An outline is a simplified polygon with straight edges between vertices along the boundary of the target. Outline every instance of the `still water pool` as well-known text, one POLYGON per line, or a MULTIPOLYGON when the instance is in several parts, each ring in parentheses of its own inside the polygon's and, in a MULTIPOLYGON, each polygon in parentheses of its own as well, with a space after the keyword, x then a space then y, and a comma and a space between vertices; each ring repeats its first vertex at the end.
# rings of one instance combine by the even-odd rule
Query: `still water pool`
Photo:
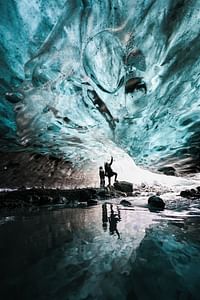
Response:
POLYGON ((128 208, 118 205, 119 200, 114 199, 107 204, 102 202, 97 206, 89 208, 42 209, 29 212, 25 211, 1 212, 0 225, 0 299, 41 300, 75 300, 84 299, 121 300, 125 299, 136 300, 164 300, 187 300, 200 299, 200 211, 198 202, 185 202, 180 205, 168 195, 167 208, 164 212, 151 212, 142 203, 142 199, 137 198, 128 199, 133 202, 134 208, 128 208))

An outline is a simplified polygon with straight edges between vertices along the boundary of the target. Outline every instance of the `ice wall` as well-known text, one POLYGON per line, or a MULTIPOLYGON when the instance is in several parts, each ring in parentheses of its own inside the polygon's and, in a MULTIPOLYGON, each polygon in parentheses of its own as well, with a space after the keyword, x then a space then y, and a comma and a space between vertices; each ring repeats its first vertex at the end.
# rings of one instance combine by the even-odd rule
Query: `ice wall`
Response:
POLYGON ((114 155, 117 160, 123 162, 129 154, 138 164, 154 166, 162 163, 181 164, 190 171, 198 171, 199 155, 199 49, 200 16, 198 1, 183 1, 146 0, 142 1, 120 0, 51 1, 37 0, 10 0, 0 2, 0 53, 1 59, 0 90, 1 96, 0 109, 1 147, 2 151, 12 150, 33 152, 52 155, 66 158, 78 166, 95 165, 114 155), (141 82, 147 86, 147 93, 141 88, 133 88, 131 92, 126 87, 126 81, 141 78, 141 82))

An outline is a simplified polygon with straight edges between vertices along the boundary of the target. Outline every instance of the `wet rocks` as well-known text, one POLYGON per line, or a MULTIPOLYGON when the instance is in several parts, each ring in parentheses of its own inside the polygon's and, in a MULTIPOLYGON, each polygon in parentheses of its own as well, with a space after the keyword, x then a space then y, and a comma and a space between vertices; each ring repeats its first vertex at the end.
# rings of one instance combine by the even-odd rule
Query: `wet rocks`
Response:
POLYGON ((120 201, 120 205, 127 206, 131 206, 131 203, 127 200, 124 199, 120 201))
POLYGON ((155 195, 154 195, 148 198, 148 204, 150 208, 159 209, 163 209, 165 208, 165 204, 163 200, 161 200, 163 199, 155 195))
MULTIPOLYGON (((60 197, 59 198, 59 203, 62 204, 67 204, 69 202, 67 198, 66 200, 66 197, 62 196, 60 197)), ((52 201, 53 203, 53 200, 52 201)))
POLYGON ((133 184, 129 182, 123 181, 118 181, 114 183, 114 188, 119 191, 124 192, 128 195, 131 195, 133 191, 133 184))
POLYGON ((196 199, 200 198, 200 187, 199 185, 196 189, 192 188, 193 189, 188 189, 180 192, 180 196, 185 198, 189 198, 196 199))
POLYGON ((30 207, 50 206, 59 207, 78 207, 80 203, 84 203, 83 205, 84 207, 87 202, 87 206, 96 205, 98 202, 98 200, 105 199, 113 197, 113 193, 106 190, 104 191, 100 189, 94 188, 72 189, 65 190, 55 189, 36 189, 38 188, 27 189, 24 187, 17 190, 5 192, 0 192, 0 208, 7 207, 7 208, 30 207))
POLYGON ((87 208, 88 207, 88 203, 86 202, 80 202, 79 204, 78 202, 78 207, 81 208, 87 208))
POLYGON ((94 199, 90 199, 87 201, 87 205, 90 206, 97 205, 98 203, 98 201, 94 199))
POLYGON ((136 191, 132 193, 132 196, 137 197, 141 195, 141 192, 140 191, 136 191))
POLYGON ((186 191, 181 191, 180 194, 181 197, 188 198, 192 197, 192 194, 190 190, 184 190, 186 191))

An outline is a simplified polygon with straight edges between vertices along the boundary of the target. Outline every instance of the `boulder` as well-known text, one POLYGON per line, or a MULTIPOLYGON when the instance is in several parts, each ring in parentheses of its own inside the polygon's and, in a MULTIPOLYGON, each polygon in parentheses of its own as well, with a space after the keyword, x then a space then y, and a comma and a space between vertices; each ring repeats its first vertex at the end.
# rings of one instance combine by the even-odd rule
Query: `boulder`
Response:
POLYGON ((88 199, 87 202, 88 207, 89 206, 96 205, 98 204, 98 201, 94 199, 88 199))
POLYGON ((164 173, 165 175, 172 176, 176 176, 177 175, 176 170, 174 167, 170 166, 166 167, 162 167, 158 169, 158 171, 164 173))
POLYGON ((77 190, 78 194, 79 195, 77 195, 80 202, 85 202, 89 199, 92 199, 96 197, 97 191, 96 189, 92 188, 84 188, 86 189, 81 189, 77 190))
POLYGON ((137 191, 133 193, 132 196, 136 197, 141 195, 141 192, 137 191))
POLYGON ((114 188, 119 191, 127 193, 132 193, 133 191, 133 184, 129 182, 123 181, 118 181, 114 183, 114 188))
POLYGON ((79 202, 78 205, 79 208, 86 208, 88 205, 88 203, 86 202, 79 202))
POLYGON ((154 196, 149 197, 148 200, 148 205, 153 208, 158 209, 164 209, 165 205, 164 200, 163 202, 162 198, 159 197, 154 195, 154 196))
POLYGON ((200 193, 198 188, 200 187, 197 187, 196 191, 195 189, 185 190, 180 192, 180 196, 186 198, 191 198, 195 199, 193 198, 197 199, 200 198, 200 193))
POLYGON ((67 204, 69 202, 67 198, 66 200, 66 197, 62 196, 60 196, 58 202, 58 203, 63 204, 67 204))
POLYGON ((124 199, 120 201, 120 205, 127 206, 131 206, 131 203, 127 200, 124 199))
POLYGON ((197 187, 197 192, 200 193, 200 186, 197 187))
POLYGON ((181 197, 188 198, 192 197, 192 193, 191 190, 184 190, 186 191, 181 191, 180 194, 181 197))

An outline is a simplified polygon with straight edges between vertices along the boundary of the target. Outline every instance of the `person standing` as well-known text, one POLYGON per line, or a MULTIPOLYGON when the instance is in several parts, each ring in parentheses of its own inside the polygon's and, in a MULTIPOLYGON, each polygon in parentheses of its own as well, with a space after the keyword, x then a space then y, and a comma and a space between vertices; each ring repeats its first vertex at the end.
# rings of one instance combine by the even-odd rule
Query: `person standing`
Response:
POLYGON ((105 186, 105 173, 102 166, 100 166, 99 169, 100 184, 100 188, 104 188, 105 186))
POLYGON ((114 176, 116 177, 114 179, 116 183, 117 179, 117 176, 118 174, 112 170, 111 166, 113 162, 113 158, 111 155, 111 160, 109 164, 107 161, 104 165, 105 169, 105 176, 109 177, 108 178, 108 184, 110 187, 111 183, 111 177, 114 176))

